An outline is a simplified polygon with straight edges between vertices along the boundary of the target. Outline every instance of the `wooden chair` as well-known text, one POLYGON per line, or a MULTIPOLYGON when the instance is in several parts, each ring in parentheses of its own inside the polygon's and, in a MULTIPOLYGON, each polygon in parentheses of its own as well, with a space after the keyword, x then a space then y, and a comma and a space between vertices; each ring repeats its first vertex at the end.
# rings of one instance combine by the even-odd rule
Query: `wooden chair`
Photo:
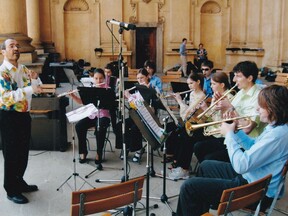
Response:
POLYGON ((286 178, 286 176, 288 168, 288 160, 287 160, 282 170, 281 177, 281 179, 279 183, 278 184, 276 196, 274 197, 271 205, 268 211, 267 216, 268 216, 272 215, 272 211, 274 210, 286 215, 288 215, 288 212, 282 210, 277 208, 275 208, 276 203, 279 198, 280 193, 284 186, 286 178))
MULTIPOLYGON (((236 210, 242 209, 257 202, 259 202, 259 203, 256 210, 254 215, 258 215, 259 214, 261 202, 265 195, 272 176, 271 174, 270 174, 265 177, 259 180, 252 183, 233 188, 224 190, 221 197, 219 206, 218 207, 217 211, 217 215, 225 215, 225 216, 229 213, 236 210)), ((208 212, 208 213, 203 214, 202 216, 209 216, 213 215, 208 212)))
POLYGON ((133 203, 133 211, 135 216, 135 210, 137 201, 141 200, 143 190, 143 186, 145 177, 142 176, 137 178, 121 183, 99 188, 72 192, 72 197, 71 216, 80 216, 92 214, 101 212, 113 209, 133 203))

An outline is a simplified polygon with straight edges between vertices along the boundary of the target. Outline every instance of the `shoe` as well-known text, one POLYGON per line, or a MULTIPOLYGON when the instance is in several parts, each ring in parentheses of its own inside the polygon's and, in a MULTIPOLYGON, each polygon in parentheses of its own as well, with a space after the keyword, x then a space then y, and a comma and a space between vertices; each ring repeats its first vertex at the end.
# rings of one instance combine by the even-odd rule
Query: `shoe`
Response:
POLYGON ((17 204, 24 204, 29 202, 29 201, 25 196, 21 194, 16 194, 18 195, 7 195, 7 198, 13 202, 17 204))
POLYGON ((20 191, 25 192, 31 192, 38 191, 38 189, 37 185, 27 185, 21 188, 23 189, 20 191))
POLYGON ((140 152, 136 152, 132 159, 132 163, 133 162, 137 163, 140 162, 141 157, 141 153, 140 152))
POLYGON ((168 174, 168 178, 175 180, 184 179, 188 179, 189 177, 189 171, 182 169, 184 168, 178 167, 173 169, 172 169, 170 173, 168 174))
POLYGON ((80 154, 79 163, 82 164, 87 162, 87 157, 86 159, 87 155, 88 154, 80 154))
POLYGON ((102 163, 102 161, 100 160, 95 159, 95 164, 98 165, 102 163))

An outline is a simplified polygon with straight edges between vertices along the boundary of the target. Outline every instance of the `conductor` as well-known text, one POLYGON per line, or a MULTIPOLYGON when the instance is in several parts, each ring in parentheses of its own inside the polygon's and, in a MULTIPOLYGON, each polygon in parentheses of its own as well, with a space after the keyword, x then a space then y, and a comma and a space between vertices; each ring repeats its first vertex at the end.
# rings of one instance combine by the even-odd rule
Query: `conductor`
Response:
POLYGON ((19 204, 24 204, 29 202, 27 198, 21 193, 37 191, 39 188, 35 185, 28 185, 23 178, 28 162, 29 145, 31 134, 31 118, 29 112, 31 103, 32 95, 42 93, 42 88, 39 86, 32 85, 32 79, 36 79, 35 74, 25 66, 17 62, 20 56, 20 48, 19 44, 15 39, 9 38, 4 41, 1 47, 1 52, 4 57, 3 63, 0 67, 0 125, 2 137, 2 141, 4 161, 4 187, 7 193, 7 198, 13 202, 19 204))

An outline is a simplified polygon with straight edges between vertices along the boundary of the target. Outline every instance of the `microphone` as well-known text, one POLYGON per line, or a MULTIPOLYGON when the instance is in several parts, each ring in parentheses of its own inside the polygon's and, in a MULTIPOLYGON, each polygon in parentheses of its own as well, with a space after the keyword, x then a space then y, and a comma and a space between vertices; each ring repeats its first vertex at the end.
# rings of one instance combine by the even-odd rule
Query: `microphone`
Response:
POLYGON ((116 21, 115 19, 111 19, 113 20, 109 20, 105 21, 108 22, 112 24, 117 25, 124 28, 124 29, 129 30, 135 30, 136 28, 136 26, 137 25, 128 23, 116 21))

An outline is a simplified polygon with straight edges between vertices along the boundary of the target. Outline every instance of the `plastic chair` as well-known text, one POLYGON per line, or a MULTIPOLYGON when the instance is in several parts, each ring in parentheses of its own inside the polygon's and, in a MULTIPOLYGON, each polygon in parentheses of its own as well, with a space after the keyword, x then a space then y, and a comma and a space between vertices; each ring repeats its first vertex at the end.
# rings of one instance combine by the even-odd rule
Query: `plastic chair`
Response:
POLYGON ((117 208, 123 206, 128 205, 133 203, 133 215, 135 215, 135 211, 137 202, 141 199, 143 190, 143 186, 145 177, 143 176, 121 183, 95 189, 85 190, 72 192, 72 197, 71 216, 80 216, 92 214, 101 212, 117 208))
MULTIPOLYGON (((219 206, 218 207, 217 211, 217 215, 225 215, 225 216, 229 213, 236 210, 242 209, 246 207, 255 203, 259 202, 259 203, 256 210, 254 215, 259 215, 260 207, 262 201, 265 196, 268 186, 272 177, 271 173, 265 177, 257 181, 248 184, 233 188, 224 190, 221 197, 219 206)), ((208 212, 208 213, 203 214, 203 216, 209 216, 213 215, 208 212)))

